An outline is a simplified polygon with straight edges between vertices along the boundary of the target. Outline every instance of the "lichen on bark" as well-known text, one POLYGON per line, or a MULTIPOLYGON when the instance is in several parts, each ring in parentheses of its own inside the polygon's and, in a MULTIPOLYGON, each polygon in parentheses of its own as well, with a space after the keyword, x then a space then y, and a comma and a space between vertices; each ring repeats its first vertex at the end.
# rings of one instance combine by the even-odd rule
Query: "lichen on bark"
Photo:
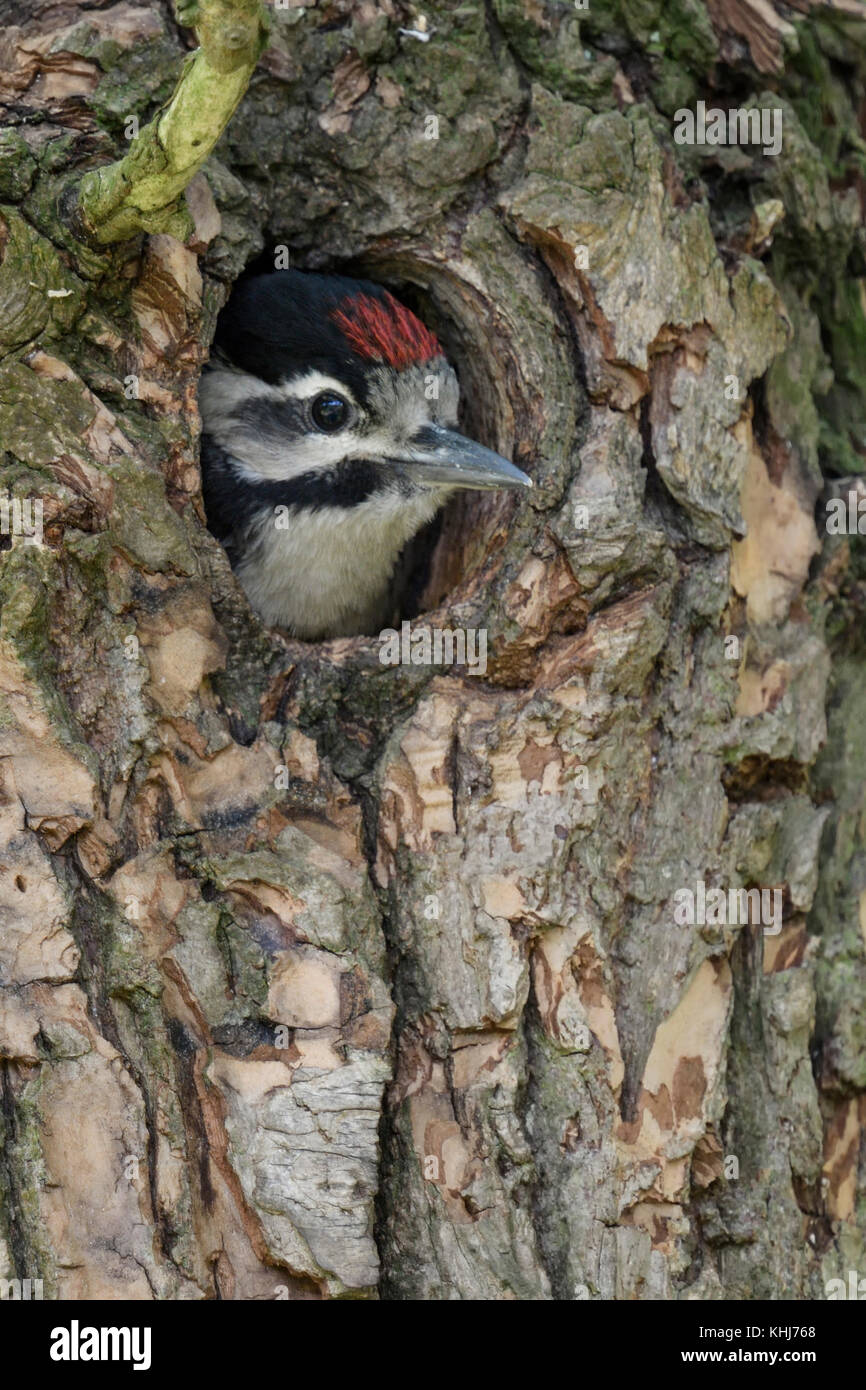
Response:
POLYGON ((244 94, 265 42, 265 14, 260 0, 196 0, 178 5, 178 19, 195 26, 200 46, 185 62, 176 89, 167 104, 144 128, 132 134, 130 152, 114 164, 88 172, 71 194, 68 213, 81 233, 101 244, 124 240, 141 231, 173 234, 185 242, 193 232, 193 218, 177 201, 205 161, 244 94))

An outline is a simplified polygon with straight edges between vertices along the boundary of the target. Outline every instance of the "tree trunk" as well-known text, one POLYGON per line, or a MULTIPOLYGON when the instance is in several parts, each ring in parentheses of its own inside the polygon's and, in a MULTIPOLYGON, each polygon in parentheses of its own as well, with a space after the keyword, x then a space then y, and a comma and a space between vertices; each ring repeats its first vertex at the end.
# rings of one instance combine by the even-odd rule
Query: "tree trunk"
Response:
POLYGON ((85 242, 65 211, 84 174, 119 158, 169 95, 193 39, 164 5, 4 0, 0 420, 7 497, 0 571, 0 923, 0 1279, 43 1279, 46 1298, 807 1299, 866 1263, 860 1174, 866 1161, 866 699, 863 622, 866 411, 864 9, 859 0, 776 8, 748 0, 432 3, 421 13, 396 0, 320 0, 273 9, 269 45, 227 132, 186 195, 195 228, 185 245, 166 230, 104 246, 85 242), (465 494, 444 515, 411 628, 486 632, 487 670, 381 661, 377 636, 307 646, 260 626, 203 522, 195 390, 218 312, 245 263, 273 248, 297 267, 347 269, 389 283, 437 329, 461 375, 467 431, 533 475, 532 498, 465 494), (782 146, 678 143, 678 112, 705 103, 781 119, 782 146), (831 497, 845 500, 845 528, 824 523, 831 497))

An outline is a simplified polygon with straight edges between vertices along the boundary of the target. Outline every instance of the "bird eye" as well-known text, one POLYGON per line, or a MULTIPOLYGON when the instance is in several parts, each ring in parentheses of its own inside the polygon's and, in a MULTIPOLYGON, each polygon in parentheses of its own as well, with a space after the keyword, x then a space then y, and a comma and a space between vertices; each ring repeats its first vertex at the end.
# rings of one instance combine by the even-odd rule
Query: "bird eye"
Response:
POLYGON ((317 428, 325 432, 332 432, 339 429, 347 422, 350 412, 349 404, 340 396, 331 392, 323 392, 314 399, 311 408, 312 419, 317 428))

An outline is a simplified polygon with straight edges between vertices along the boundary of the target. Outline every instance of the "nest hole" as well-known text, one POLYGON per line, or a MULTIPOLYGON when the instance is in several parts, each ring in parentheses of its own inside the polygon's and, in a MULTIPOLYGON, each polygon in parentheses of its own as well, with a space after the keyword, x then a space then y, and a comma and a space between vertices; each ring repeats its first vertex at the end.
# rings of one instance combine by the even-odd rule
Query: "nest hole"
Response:
MULTIPOLYGON (((387 289, 435 332, 459 380, 460 398, 458 428, 472 439, 509 457, 507 433, 499 404, 503 393, 496 388, 497 371, 483 325, 485 317, 483 306, 473 302, 446 266, 433 265, 417 255, 364 255, 348 260, 312 261, 296 254, 283 242, 272 242, 244 267, 235 284, 250 276, 272 272, 287 261, 293 269, 368 280, 387 289)), ((392 593, 400 620, 413 620, 459 602, 464 582, 488 552, 493 536, 501 527, 503 511, 515 503, 499 492, 457 491, 429 524, 421 529, 406 546, 396 566, 392 593)))

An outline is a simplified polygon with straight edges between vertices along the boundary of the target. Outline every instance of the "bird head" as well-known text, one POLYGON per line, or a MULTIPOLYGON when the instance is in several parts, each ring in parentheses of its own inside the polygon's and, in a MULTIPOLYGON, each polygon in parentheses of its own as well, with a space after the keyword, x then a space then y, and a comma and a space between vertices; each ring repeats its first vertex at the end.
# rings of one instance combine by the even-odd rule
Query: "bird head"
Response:
POLYGON ((506 459, 464 436, 457 428, 458 381, 434 334, 407 308, 380 286, 347 278, 285 270, 242 280, 219 318, 212 357, 200 384, 203 492, 209 527, 223 543, 252 604, 267 621, 309 638, 370 631, 402 549, 455 489, 529 488, 532 481, 506 459), (282 535, 274 525, 275 511, 289 518, 282 535))
POLYGON ((456 430, 459 390, 456 377, 433 333, 412 312, 377 284, 289 270, 250 278, 238 286, 219 322, 212 367, 203 380, 200 398, 205 429, 244 463, 248 478, 302 484, 298 492, 326 495, 335 506, 357 495, 358 462, 376 490, 409 496, 420 490, 531 488, 531 480, 511 463, 456 430))

